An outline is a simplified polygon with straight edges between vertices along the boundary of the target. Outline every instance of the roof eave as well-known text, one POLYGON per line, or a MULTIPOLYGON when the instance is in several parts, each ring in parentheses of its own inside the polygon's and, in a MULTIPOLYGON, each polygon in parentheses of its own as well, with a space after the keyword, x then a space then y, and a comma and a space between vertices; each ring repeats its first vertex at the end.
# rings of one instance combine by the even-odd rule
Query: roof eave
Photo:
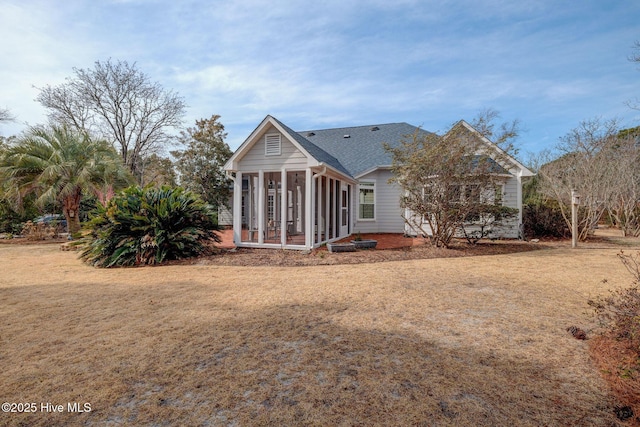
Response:
POLYGON ((464 120, 460 120, 458 123, 465 127, 468 130, 478 135, 481 140, 489 147, 494 150, 498 151, 501 155, 505 156, 518 170, 519 171, 513 175, 518 175, 522 177, 534 176, 535 174, 515 158, 507 153, 500 147, 491 141, 479 132, 472 126, 464 120))
POLYGON ((310 166, 315 166, 319 163, 316 158, 309 153, 306 149, 299 144, 291 134, 280 125, 277 119, 270 115, 267 115, 263 120, 242 144, 225 164, 222 170, 234 171, 238 171, 238 162, 253 146, 258 140, 258 135, 260 135, 266 126, 270 124, 276 128, 279 132, 287 137, 288 141, 292 143, 308 160, 312 159, 316 161, 316 165, 311 164, 310 166))
POLYGON ((332 166, 328 164, 323 162, 320 162, 315 166, 320 167, 325 167, 330 170, 335 174, 345 178, 345 181, 349 181, 349 182, 354 184, 357 183, 357 179, 354 178, 348 175, 332 166))

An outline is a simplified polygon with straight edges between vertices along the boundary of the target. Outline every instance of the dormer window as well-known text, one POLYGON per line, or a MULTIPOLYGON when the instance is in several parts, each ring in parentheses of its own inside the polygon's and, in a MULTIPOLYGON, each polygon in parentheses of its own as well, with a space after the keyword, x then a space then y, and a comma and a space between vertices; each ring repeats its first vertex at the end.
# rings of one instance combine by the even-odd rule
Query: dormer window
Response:
POLYGON ((265 156, 277 156, 281 155, 281 134, 266 134, 265 137, 265 156))

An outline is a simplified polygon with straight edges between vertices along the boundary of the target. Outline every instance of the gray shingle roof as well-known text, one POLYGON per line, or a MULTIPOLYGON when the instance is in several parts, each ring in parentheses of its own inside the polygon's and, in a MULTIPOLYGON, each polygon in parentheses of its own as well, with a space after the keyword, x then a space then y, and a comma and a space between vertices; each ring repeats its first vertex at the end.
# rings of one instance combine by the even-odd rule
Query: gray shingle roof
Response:
MULTIPOLYGON (((298 136, 315 146, 341 164, 352 177, 381 166, 391 166, 393 157, 383 149, 383 143, 387 143, 391 146, 398 146, 402 140, 406 140, 417 131, 428 135, 428 132, 406 123, 391 123, 374 125, 317 130, 297 132, 298 136)), ((297 137, 295 138, 307 149, 297 137)))
POLYGON ((307 139, 301 134, 294 131, 280 121, 273 117, 272 117, 277 123, 285 129, 287 133, 293 137, 296 141, 299 144, 310 154, 317 160, 326 164, 340 172, 349 176, 353 176, 349 170, 345 168, 341 162, 332 155, 307 139))

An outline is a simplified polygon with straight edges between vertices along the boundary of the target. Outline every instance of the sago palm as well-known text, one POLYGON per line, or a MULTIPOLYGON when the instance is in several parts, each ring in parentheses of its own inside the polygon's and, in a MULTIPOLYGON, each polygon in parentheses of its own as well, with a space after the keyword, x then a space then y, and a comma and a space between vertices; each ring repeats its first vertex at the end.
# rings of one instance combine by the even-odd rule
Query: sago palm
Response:
POLYGON ((219 229, 212 206, 208 205, 196 194, 183 189, 164 186, 160 188, 147 187, 143 189, 138 187, 130 187, 117 194, 104 206, 99 206, 96 213, 85 227, 89 232, 84 239, 85 246, 81 256, 87 263, 100 267, 146 265, 158 264, 171 260, 193 257, 208 253, 213 242, 220 242, 219 229))
POLYGON ((63 126, 53 126, 49 128, 41 127, 32 128, 14 144, 6 149, 0 161, 0 175, 3 179, 7 193, 19 204, 26 194, 33 193, 37 195, 37 203, 42 205, 48 202, 59 203, 66 218, 70 234, 77 233, 80 229, 79 210, 82 197, 90 193, 96 193, 114 185, 118 186, 127 183, 130 179, 117 153, 108 142, 90 138, 86 133, 82 133, 63 126))

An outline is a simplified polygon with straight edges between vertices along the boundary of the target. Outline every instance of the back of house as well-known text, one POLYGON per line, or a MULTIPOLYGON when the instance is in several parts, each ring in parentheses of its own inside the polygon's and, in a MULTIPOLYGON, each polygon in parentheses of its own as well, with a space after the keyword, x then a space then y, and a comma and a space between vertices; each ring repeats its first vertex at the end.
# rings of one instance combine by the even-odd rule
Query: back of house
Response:
MULTIPOLYGON (((235 245, 247 247, 309 249, 358 233, 400 233, 416 235, 418 231, 405 221, 412 216, 399 205, 403 190, 396 184, 390 182, 392 176, 392 156, 384 147, 384 143, 393 147, 415 134, 428 136, 429 132, 406 123, 394 123, 296 132, 272 116, 267 116, 236 151, 224 168, 234 181, 232 219, 235 245)), ((501 203, 520 210, 518 222, 498 231, 496 237, 517 238, 521 218, 522 196, 522 178, 533 174, 513 158, 506 156, 508 162, 501 164, 505 171, 501 187, 501 203)), ((465 122, 459 122, 471 132, 477 132, 465 122)), ((495 147, 490 141, 486 140, 487 146, 495 147)))

